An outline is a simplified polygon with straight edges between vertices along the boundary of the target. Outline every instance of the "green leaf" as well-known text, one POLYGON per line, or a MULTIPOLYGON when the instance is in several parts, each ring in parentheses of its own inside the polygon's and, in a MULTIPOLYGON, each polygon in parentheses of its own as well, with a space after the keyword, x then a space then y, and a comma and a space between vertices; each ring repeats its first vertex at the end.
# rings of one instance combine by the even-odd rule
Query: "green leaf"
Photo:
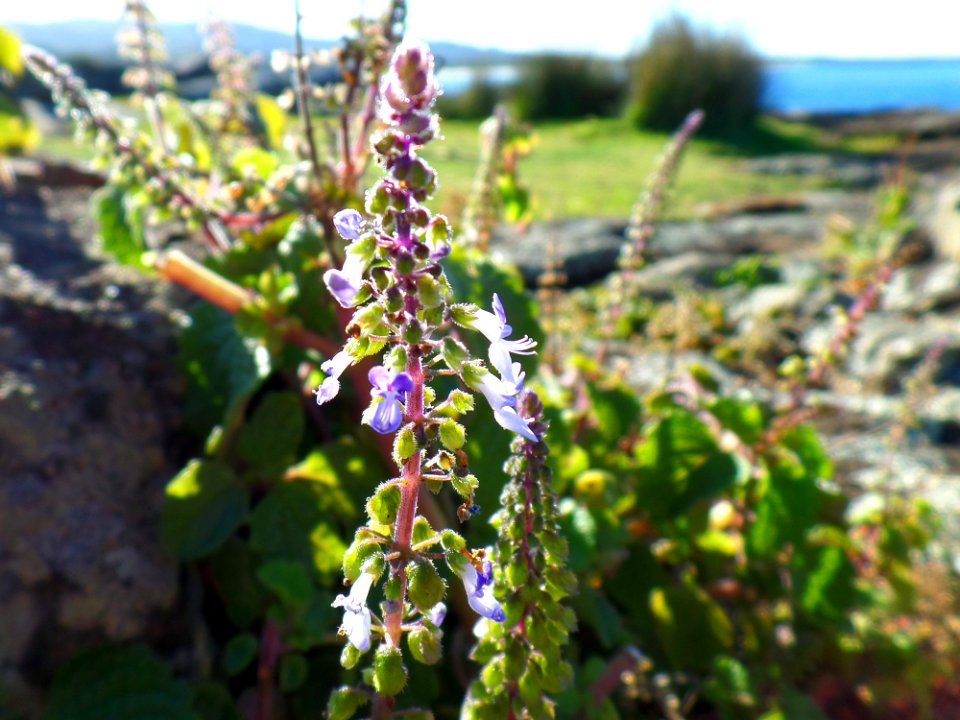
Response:
POLYGON ((319 483, 296 479, 273 489, 255 509, 250 520, 251 535, 250 544, 267 561, 277 559, 296 560, 310 568, 322 585, 329 586, 339 573, 341 561, 346 546, 340 536, 340 531, 330 523, 333 519, 327 509, 326 487, 319 483))
POLYGON ((203 303, 197 306, 190 315, 190 323, 182 332, 178 358, 178 364, 188 381, 185 405, 185 417, 188 424, 198 435, 206 437, 213 426, 220 422, 257 389, 271 371, 270 351, 255 340, 243 337, 235 331, 233 318, 230 314, 214 306, 203 303))
POLYGON ((298 653, 288 653, 281 658, 279 670, 279 682, 281 690, 285 692, 291 692, 297 690, 303 685, 307 678, 308 672, 308 665, 304 656, 298 653))
POLYGON ((812 616, 831 621, 840 621, 845 618, 857 599, 857 594, 854 586, 856 572, 843 550, 835 547, 825 547, 805 550, 797 553, 795 557, 793 578, 803 610, 812 616))
POLYGON ((266 134, 272 148, 281 149, 284 134, 287 123, 287 115, 274 98, 262 93, 257 93, 255 100, 255 108, 261 122, 266 130, 266 134))
POLYGON ((252 166, 258 176, 262 179, 266 179, 276 168, 279 162, 276 154, 255 146, 247 146, 238 150, 231 159, 230 165, 238 174, 243 174, 246 166, 252 166))
POLYGON ((160 536, 165 546, 181 560, 192 560, 208 555, 218 548, 240 525, 246 514, 249 500, 247 490, 228 466, 214 460, 193 460, 167 485, 160 523, 160 536))
POLYGON ((756 506, 756 518, 748 532, 748 547, 752 553, 765 558, 773 557, 785 543, 801 543, 808 529, 814 525, 819 495, 815 479, 795 472, 796 467, 789 464, 780 464, 771 466, 766 488, 761 488, 762 494, 756 506))
POLYGON ((183 682, 174 680, 168 666, 157 658, 145 645, 107 646, 84 652, 74 657, 55 677, 49 696, 45 720, 183 720, 199 720, 191 707, 191 696, 188 686, 183 682))
POLYGON ((257 576, 264 585, 279 598, 285 606, 295 609, 304 609, 308 604, 312 596, 313 588, 308 570, 301 561, 293 560, 276 559, 266 563, 257 571, 257 576))
POLYGON ((256 636, 250 633, 242 633, 231 638, 227 643, 224 649, 222 662, 224 670, 228 676, 237 675, 248 667, 257 655, 259 644, 256 636))
POLYGON ((23 66, 20 49, 21 43, 19 37, 7 29, 0 27, 0 69, 5 71, 14 78, 19 77, 23 71, 23 66))
POLYGON ((265 395, 255 409, 252 416, 239 432, 237 448, 241 458, 265 475, 278 475, 294 462, 297 449, 302 439, 304 428, 304 418, 300 398, 292 392, 275 392, 265 395))
POLYGON ((266 604, 266 594, 257 578, 255 573, 257 561, 248 544, 233 536, 210 559, 210 567, 217 586, 222 596, 227 616, 233 624, 242 629, 251 627, 263 614, 266 604))
POLYGON ((143 221, 139 215, 142 211, 125 188, 117 185, 108 185, 94 192, 92 198, 93 214, 104 249, 111 254, 121 263, 143 268, 142 255, 147 248, 143 230, 143 221))
POLYGON ((193 708, 202 720, 242 720, 230 693, 226 687, 214 681, 202 681, 194 685, 193 700, 193 708))
POLYGON ((654 588, 650 595, 650 609, 657 623, 656 629, 662 645, 674 668, 697 672, 706 672, 711 668, 715 656, 732 646, 734 629, 724 610, 700 589, 693 587, 654 588))

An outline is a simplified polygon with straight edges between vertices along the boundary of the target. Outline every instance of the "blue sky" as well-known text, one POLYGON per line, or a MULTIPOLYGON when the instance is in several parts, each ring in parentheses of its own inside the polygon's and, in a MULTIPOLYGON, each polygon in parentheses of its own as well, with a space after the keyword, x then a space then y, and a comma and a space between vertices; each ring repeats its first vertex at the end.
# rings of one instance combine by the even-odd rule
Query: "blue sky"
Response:
MULTIPOLYGON (((762 53, 769 56, 884 57, 960 57, 960 4, 938 0, 912 0, 908 4, 857 0, 592 0, 577 3, 549 0, 409 0, 409 31, 425 40, 445 40, 520 51, 544 49, 580 50, 609 55, 620 55, 644 40, 652 24, 676 11, 720 29, 740 32, 762 53)), ((288 31, 293 21, 293 0, 156 0, 149 5, 161 20, 175 22, 200 22, 211 13, 224 19, 288 31)), ((89 18, 118 19, 124 6, 122 0, 44 0, 40 2, 3 1, 0 22, 42 22, 57 19, 89 18)), ((315 37, 337 37, 346 32, 347 21, 362 9, 375 13, 386 4, 385 0, 302 0, 305 34, 315 37)))

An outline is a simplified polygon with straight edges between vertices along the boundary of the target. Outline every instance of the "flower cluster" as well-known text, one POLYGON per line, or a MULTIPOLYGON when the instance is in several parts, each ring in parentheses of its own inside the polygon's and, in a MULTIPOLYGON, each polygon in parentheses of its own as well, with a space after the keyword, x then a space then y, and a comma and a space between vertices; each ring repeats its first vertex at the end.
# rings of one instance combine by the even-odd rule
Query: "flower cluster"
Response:
POLYGON ((561 655, 568 633, 575 628, 575 615, 560 602, 575 590, 576 582, 572 574, 563 568, 568 546, 559 530, 557 500, 550 484, 550 471, 545 462, 547 447, 542 439, 546 430, 542 417, 543 408, 538 396, 529 389, 520 394, 517 405, 519 416, 527 421, 534 440, 519 436, 512 446, 513 454, 505 467, 510 477, 501 495, 502 509, 493 520, 498 526, 499 541, 494 550, 494 561, 501 567, 500 594, 503 599, 503 623, 482 623, 480 637, 471 658, 486 665, 470 688, 462 718, 508 717, 553 717, 555 713, 548 694, 559 692, 572 678, 572 671, 561 655))
POLYGON ((429 50, 422 44, 405 42, 397 49, 383 83, 378 114, 387 125, 373 137, 373 147, 385 173, 366 194, 364 212, 347 208, 334 216, 334 228, 347 243, 342 265, 325 271, 324 283, 339 306, 353 309, 345 347, 321 365, 326 377, 315 392, 319 405, 336 398, 345 371, 369 357, 378 358, 366 372, 371 400, 362 420, 379 434, 395 434, 393 455, 400 474, 381 483, 367 503, 368 523, 359 529, 344 558, 344 575, 353 585, 348 595, 339 595, 333 605, 344 610, 342 632, 348 637, 341 663, 350 668, 380 638, 373 662, 372 683, 381 696, 395 695, 406 683, 400 639, 408 633, 407 648, 417 661, 438 662, 446 586, 435 561, 443 560, 464 585, 470 607, 487 621, 502 622, 507 616, 493 592, 495 567, 481 552, 468 550, 462 537, 450 529, 438 533, 418 511, 418 495, 424 482, 435 490, 448 483, 462 497, 467 518, 474 512, 473 496, 479 482, 470 472, 461 415, 474 409, 472 389, 486 396, 498 424, 532 443, 538 437, 516 409, 525 371, 514 357, 532 354, 536 343, 525 335, 516 340, 499 297, 492 296, 492 311, 451 302, 451 289, 440 262, 450 251, 451 234, 446 217, 432 215, 423 204, 436 189, 436 173, 416 151, 437 133, 437 118, 431 110, 438 91, 429 50), (479 332, 489 343, 488 364, 472 355, 457 337, 457 326, 479 332), (440 398, 432 382, 441 375, 459 380, 458 386, 440 398), (375 613, 366 599, 381 585, 380 614, 375 613))

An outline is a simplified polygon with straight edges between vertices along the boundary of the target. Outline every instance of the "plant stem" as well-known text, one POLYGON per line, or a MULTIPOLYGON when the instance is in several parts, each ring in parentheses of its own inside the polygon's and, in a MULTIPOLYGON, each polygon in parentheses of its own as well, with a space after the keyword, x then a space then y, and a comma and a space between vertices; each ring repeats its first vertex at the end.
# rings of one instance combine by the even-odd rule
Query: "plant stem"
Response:
POLYGON ((274 686, 273 677, 281 649, 280 631, 276 621, 271 619, 266 621, 262 631, 260 652, 257 675, 258 679, 257 710, 257 720, 269 720, 272 715, 273 693, 274 686))
MULTIPOLYGON (((401 488, 401 498, 394 529, 394 542, 402 551, 411 545, 413 526, 417 511, 418 497, 422 481, 421 460, 419 451, 404 462, 402 470, 401 488)), ((409 420, 415 427, 415 435, 423 420, 424 377, 419 351, 415 348, 408 348, 408 356, 406 371, 412 380, 413 386, 406 399, 406 414, 409 420)), ((389 646, 399 647, 402 633, 401 627, 406 586, 405 562, 402 558, 395 562, 391 571, 400 578, 400 597, 385 617, 386 640, 389 646)))

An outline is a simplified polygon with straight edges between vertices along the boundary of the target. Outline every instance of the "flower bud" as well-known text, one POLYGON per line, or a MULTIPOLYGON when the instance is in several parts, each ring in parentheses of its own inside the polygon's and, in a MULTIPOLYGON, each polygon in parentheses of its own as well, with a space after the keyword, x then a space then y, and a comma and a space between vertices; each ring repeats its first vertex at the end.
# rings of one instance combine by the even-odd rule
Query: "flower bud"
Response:
POLYGON ((421 612, 426 613, 444 598, 446 591, 446 585, 431 561, 413 561, 408 565, 407 574, 408 598, 421 612))
POLYGON ((395 695, 401 692, 406 685, 407 671, 403 664, 402 652, 399 648, 382 645, 376 651, 373 667, 373 684, 376 691, 384 695, 395 695))
POLYGON ((394 264, 395 269, 397 274, 402 275, 409 275, 415 269, 416 265, 414 257, 409 253, 405 251, 402 251, 397 254, 394 264))
POLYGON ((416 628, 408 634, 407 639, 408 646, 414 659, 423 664, 430 665, 436 664, 442 658, 441 632, 433 632, 423 626, 416 628))

